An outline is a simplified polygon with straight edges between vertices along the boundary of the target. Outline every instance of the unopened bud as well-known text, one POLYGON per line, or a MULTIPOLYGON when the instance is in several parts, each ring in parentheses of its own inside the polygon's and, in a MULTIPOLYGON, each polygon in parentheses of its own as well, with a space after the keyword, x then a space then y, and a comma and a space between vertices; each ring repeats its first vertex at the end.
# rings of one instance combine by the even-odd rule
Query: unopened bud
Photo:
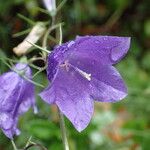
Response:
POLYGON ((44 33, 46 29, 45 25, 41 22, 38 22, 32 29, 30 33, 28 35, 23 41, 23 42, 20 43, 17 47, 13 48, 14 53, 18 55, 23 55, 23 54, 27 53, 28 50, 34 45, 30 44, 32 43, 36 43, 41 37, 44 33), (32 42, 30 43, 28 41, 32 42))
POLYGON ((50 13, 53 17, 54 16, 56 12, 56 0, 43 0, 44 3, 46 8, 50 13))

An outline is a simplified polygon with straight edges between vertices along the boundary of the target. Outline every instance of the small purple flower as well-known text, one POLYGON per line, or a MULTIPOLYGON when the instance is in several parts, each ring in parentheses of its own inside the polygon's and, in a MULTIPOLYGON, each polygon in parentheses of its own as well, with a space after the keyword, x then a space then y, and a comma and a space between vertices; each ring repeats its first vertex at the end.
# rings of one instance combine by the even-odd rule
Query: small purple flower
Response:
POLYGON ((93 114, 94 108, 94 101, 105 102, 115 102, 120 100, 127 96, 127 89, 119 73, 112 65, 118 63, 126 54, 129 48, 130 44, 130 37, 102 36, 85 36, 83 37, 78 37, 73 41, 68 42, 59 46, 55 47, 54 51, 48 56, 48 63, 47 74, 48 78, 51 82, 49 85, 40 95, 43 100, 50 104, 56 104, 62 112, 72 123, 79 132, 86 128, 90 121, 93 114))
POLYGON ((20 132, 17 127, 18 117, 26 112, 31 107, 33 107, 35 112, 36 112, 35 100, 34 91, 34 85, 28 81, 24 79, 21 75, 23 75, 30 79, 32 78, 32 74, 31 70, 28 66, 27 64, 19 63, 17 64, 16 64, 14 68, 10 71, 1 75, 0 78, 0 127, 4 133, 8 138, 12 139, 15 134, 18 135, 20 132), (12 70, 15 70, 19 73, 17 73, 12 70))

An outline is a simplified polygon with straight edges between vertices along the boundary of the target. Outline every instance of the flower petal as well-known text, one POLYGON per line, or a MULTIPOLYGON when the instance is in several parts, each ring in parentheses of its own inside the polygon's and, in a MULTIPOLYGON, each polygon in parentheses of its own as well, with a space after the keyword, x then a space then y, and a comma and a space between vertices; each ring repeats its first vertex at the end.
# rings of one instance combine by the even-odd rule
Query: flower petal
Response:
MULTIPOLYGON (((17 135, 20 133, 17 127, 17 124, 19 116, 26 112, 31 106, 35 107, 34 89, 34 85, 28 81, 26 80, 20 75, 13 71, 10 71, 0 76, 0 127, 7 137, 12 138, 13 138, 13 135, 17 135)), ((16 70, 27 77, 31 79, 31 70, 27 65, 23 64, 18 64, 13 68, 16 70)))
POLYGON ((11 72, 7 72, 9 73, 6 73, 0 76, 0 105, 1 103, 0 108, 0 110, 7 111, 11 111, 14 106, 15 102, 16 103, 18 95, 19 85, 18 87, 20 80, 19 75, 15 74, 17 73, 11 72))
POLYGON ((105 102, 114 102, 123 99, 127 94, 127 89, 121 76, 117 70, 112 66, 108 65, 100 65, 96 62, 92 63, 91 62, 87 62, 84 60, 82 60, 80 64, 77 67, 84 72, 91 75, 91 81, 90 79, 91 87, 91 96, 92 96, 94 100, 105 102))
POLYGON ((72 65, 81 70, 86 74, 91 76, 91 87, 92 94, 91 94, 95 100, 107 102, 112 102, 123 99, 127 94, 127 89, 122 78, 116 69, 112 66, 108 64, 108 65, 102 63, 97 60, 91 59, 89 57, 89 62, 87 58, 78 59, 77 57, 73 57, 69 62, 72 65))
POLYGON ((91 81, 92 89, 92 97, 95 99, 93 100, 104 102, 115 102, 124 98, 127 96, 127 89, 122 78, 117 70, 112 66, 103 66, 100 70, 94 73, 93 74, 91 81))
MULTIPOLYGON (((55 102, 64 115, 69 119, 78 131, 82 131, 85 127, 86 128, 90 121, 93 113, 93 101, 90 96, 89 93, 89 81, 87 80, 78 73, 73 67, 69 66, 68 68, 62 67, 60 67, 57 73, 55 80, 52 83, 50 88, 50 86, 45 90, 43 95, 46 96, 43 98, 48 98, 45 100, 49 101, 50 97, 55 98, 55 102), (50 90, 50 94, 49 92, 50 90), (48 95, 49 93, 49 97, 48 95)), ((48 102, 51 103, 51 102, 52 101, 48 102)))
POLYGON ((77 37, 74 44, 70 47, 70 49, 74 49, 70 51, 71 54, 69 60, 76 59, 79 63, 81 59, 85 59, 88 61, 92 61, 90 60, 96 61, 104 65, 113 64, 115 64, 123 58, 126 54, 129 48, 130 44, 130 38, 128 37, 107 36, 86 36, 82 37, 77 37))
POLYGON ((32 107, 34 111, 34 113, 37 113, 37 108, 35 102, 36 101, 35 98, 35 92, 34 94, 35 89, 33 84, 28 81, 24 80, 22 84, 22 88, 23 86, 24 88, 21 92, 20 98, 22 101, 20 104, 19 108, 18 109, 18 114, 20 115, 28 111, 30 107, 32 107))
POLYGON ((61 45, 56 46, 54 49, 55 50, 51 52, 48 56, 48 67, 47 71, 48 79, 51 81, 54 77, 57 71, 59 64, 63 63, 68 55, 69 46, 71 41, 66 43, 65 43, 61 45))
POLYGON ((49 84, 47 88, 42 91, 39 95, 43 100, 49 104, 54 104, 55 98, 55 91, 52 87, 51 89, 51 84, 49 84))
POLYGON ((0 112, 0 127, 5 134, 8 138, 12 139, 14 134, 16 134, 17 130, 18 132, 17 125, 17 118, 13 118, 12 114, 11 114, 7 112, 0 112))

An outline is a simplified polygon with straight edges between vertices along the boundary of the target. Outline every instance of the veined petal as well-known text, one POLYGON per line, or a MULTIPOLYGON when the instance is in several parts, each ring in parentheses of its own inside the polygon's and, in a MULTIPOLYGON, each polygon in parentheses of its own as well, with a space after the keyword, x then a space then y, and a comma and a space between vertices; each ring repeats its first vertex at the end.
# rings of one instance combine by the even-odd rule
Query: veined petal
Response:
POLYGON ((105 102, 114 102, 123 99, 127 94, 127 89, 121 76, 117 70, 113 66, 109 65, 100 65, 96 62, 93 63, 82 60, 80 65, 78 65, 78 68, 83 71, 90 75, 91 92, 91 96, 92 96, 94 100, 105 102))
POLYGON ((106 67, 102 67, 97 73, 93 74, 91 81, 92 89, 92 94, 91 94, 94 99, 94 100, 104 102, 115 102, 121 100, 127 96, 127 89, 121 76, 117 70, 112 66, 104 66, 106 67))
POLYGON ((91 61, 91 60, 99 62, 99 63, 104 65, 115 64, 123 58, 126 54, 130 46, 130 38, 128 37, 107 36, 86 36, 82 37, 77 37, 75 41, 75 44, 70 47, 70 56, 68 57, 69 61, 76 59, 78 63, 82 59, 86 59, 87 61, 91 61))
POLYGON ((0 127, 5 134, 8 138, 13 138, 13 135, 17 135, 20 133, 17 127, 17 124, 19 116, 26 112, 30 107, 35 106, 34 89, 34 85, 28 81, 23 78, 20 74, 24 75, 29 78, 30 78, 30 80, 32 75, 31 70, 26 64, 19 63, 13 68, 15 71, 11 71, 4 74, 0 76, 0 127), (19 74, 16 72, 14 72, 18 70, 19 74))
MULTIPOLYGON (((26 112, 27 112, 30 107, 32 107, 33 108, 35 113, 37 112, 37 109, 35 105, 35 100, 34 85, 30 82, 26 80, 22 77, 16 73, 13 73, 17 75, 18 75, 18 79, 20 80, 18 85, 19 89, 17 92, 19 93, 19 97, 17 99, 16 105, 14 107, 14 115, 21 115, 26 112)), ((20 72, 25 76, 31 80, 32 80, 32 72, 30 68, 27 64, 20 63, 15 66, 15 69, 20 72)))
POLYGON ((32 107, 34 111, 34 113, 37 113, 37 108, 35 102, 36 101, 35 98, 35 92, 34 92, 35 90, 34 85, 28 81, 24 80, 23 81, 23 82, 21 86, 23 88, 21 92, 20 98, 18 99, 22 100, 19 106, 18 110, 18 114, 20 115, 28 111, 28 109, 32 107))
MULTIPOLYGON (((1 126, 2 130, 8 138, 13 139, 13 135, 19 135, 20 133, 20 131, 17 127, 18 119, 17 118, 13 120, 13 126, 11 128, 7 129, 6 129, 2 127, 1 126)), ((10 119, 11 119, 11 118, 10 117, 10 119)), ((7 121, 7 123, 8 123, 8 122, 7 121)))
POLYGON ((91 62, 91 64, 95 63, 96 62, 100 64, 98 65, 110 65, 115 64, 123 58, 126 54, 130 46, 130 38, 128 37, 107 36, 106 36, 85 36, 81 37, 77 37, 74 41, 70 41, 59 46, 55 47, 53 52, 49 54, 48 59, 48 67, 47 72, 48 78, 51 82, 58 69, 58 65, 64 62, 65 61, 67 61, 75 66, 83 65, 82 64, 82 60, 86 61, 87 62, 91 62))
POLYGON ((39 95, 43 100, 49 104, 54 104, 55 98, 55 91, 52 87, 51 89, 51 84, 49 84, 47 88, 42 91, 39 95))
POLYGON ((14 117, 10 116, 12 115, 6 112, 0 112, 0 125, 3 129, 8 130, 12 128, 14 122, 12 118, 14 117))
POLYGON ((69 46, 72 41, 69 42, 65 43, 61 45, 55 47, 54 49, 55 50, 51 52, 48 56, 48 67, 47 71, 48 79, 51 81, 54 77, 57 71, 59 64, 63 63, 66 59, 68 55, 69 48, 68 44, 69 46))
POLYGON ((11 72, 7 72, 9 73, 6 73, 0 76, 0 105, 1 103, 0 108, 1 112, 2 110, 5 111, 11 111, 13 107, 17 100, 18 95, 19 85, 18 87, 20 80, 19 75, 15 74, 17 73, 11 72))
POLYGON ((42 97, 46 98, 46 101, 49 101, 49 103, 55 99, 55 104, 57 104, 59 108, 62 112, 72 123, 78 131, 82 131, 85 127, 86 128, 90 121, 93 113, 93 101, 90 96, 89 93, 89 81, 81 75, 79 73, 76 69, 70 66, 66 67, 60 66, 54 81, 52 82, 51 87, 49 86, 42 94, 41 93, 42 97), (52 100, 50 100, 51 98, 52 96, 52 100))
POLYGON ((16 134, 17 131, 18 133, 17 124, 17 118, 13 118, 12 114, 7 112, 0 112, 0 127, 5 134, 5 135, 11 139, 12 139, 14 134, 16 134))

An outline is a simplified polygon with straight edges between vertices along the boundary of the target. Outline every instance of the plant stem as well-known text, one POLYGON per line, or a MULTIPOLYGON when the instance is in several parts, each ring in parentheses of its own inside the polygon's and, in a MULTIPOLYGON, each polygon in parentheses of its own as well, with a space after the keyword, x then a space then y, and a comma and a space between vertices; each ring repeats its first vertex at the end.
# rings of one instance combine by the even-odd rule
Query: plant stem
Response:
POLYGON ((11 140, 12 145, 14 150, 18 150, 13 140, 11 140))
POLYGON ((62 139, 64 150, 69 150, 69 147, 67 137, 65 125, 64 117, 61 111, 58 109, 59 113, 60 122, 60 126, 62 137, 62 139))
POLYGON ((51 25, 46 32, 43 38, 43 40, 42 47, 45 48, 47 47, 47 43, 48 37, 51 31, 53 30, 53 26, 55 22, 55 16, 52 17, 52 21, 51 25))
POLYGON ((35 143, 29 142, 32 144, 30 144, 22 150, 28 150, 32 148, 33 147, 37 147, 41 150, 49 150, 43 146, 43 145, 35 143))

